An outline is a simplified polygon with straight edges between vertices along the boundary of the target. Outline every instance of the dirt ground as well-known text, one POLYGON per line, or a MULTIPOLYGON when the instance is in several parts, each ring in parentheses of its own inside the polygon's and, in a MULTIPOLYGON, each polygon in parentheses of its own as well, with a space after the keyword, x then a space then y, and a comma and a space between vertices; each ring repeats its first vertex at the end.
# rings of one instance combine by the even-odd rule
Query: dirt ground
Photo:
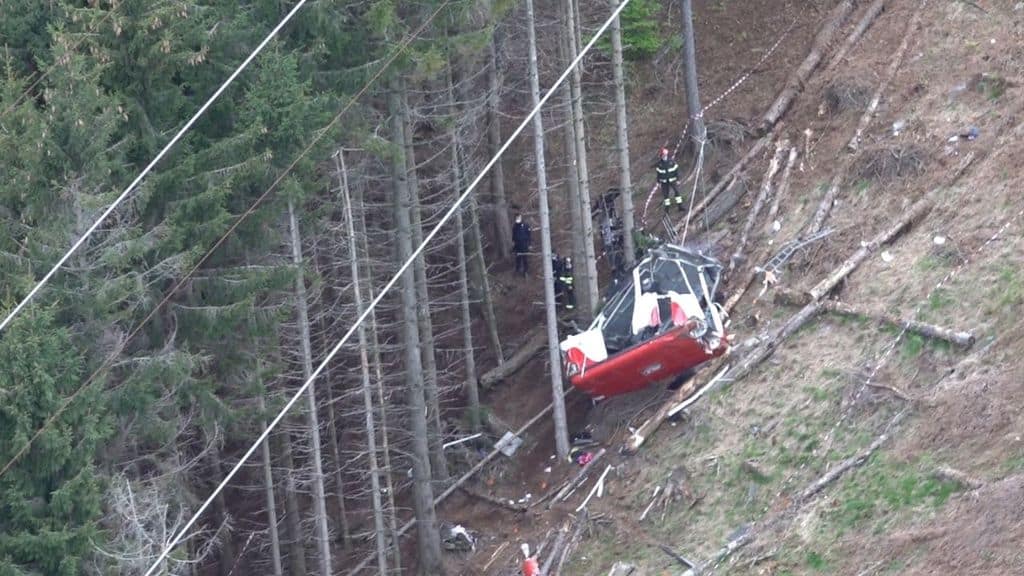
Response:
MULTIPOLYGON (((682 421, 664 426, 638 455, 627 458, 616 453, 621 441, 665 395, 661 389, 593 408, 587 399, 570 396, 570 429, 592 424, 610 452, 593 477, 612 464, 604 497, 590 503, 590 523, 564 574, 605 575, 615 561, 631 562, 641 574, 679 574, 683 567, 658 547, 663 545, 692 560, 707 561, 743 526, 763 527, 755 543, 730 556, 718 571, 731 574, 1007 574, 1024 573, 1020 516, 1024 515, 1024 366, 1019 359, 1024 340, 1024 247, 1021 243, 1022 178, 1015 168, 1024 154, 1021 93, 1024 14, 1015 2, 931 2, 895 79, 885 92, 829 221, 833 237, 794 259, 779 281, 782 288, 810 287, 919 198, 930 193, 935 208, 905 236, 865 263, 839 289, 841 300, 861 307, 973 331, 978 342, 967 352, 860 321, 824 316, 799 332, 750 378, 724 387, 690 409, 682 421), (893 438, 869 459, 790 515, 793 496, 841 461, 869 445, 885 429, 893 438), (953 467, 985 482, 974 491, 934 476, 939 466, 953 467), (639 520, 655 489, 676 481, 677 496, 639 520), (977 127, 978 139, 949 142, 951 135, 977 127), (905 411, 908 417, 888 430, 893 414, 905 411)), ((795 237, 817 207, 861 115, 904 36, 919 0, 894 0, 842 64, 814 76, 785 119, 784 135, 801 147, 801 160, 774 235, 759 221, 750 244, 750 263, 766 261, 782 241, 795 237)), ((789 36, 765 66, 708 115, 709 122, 731 121, 751 127, 800 62, 833 2, 738 1, 695 1, 702 92, 706 102, 727 89, 795 21, 789 36)), ((594 482, 592 477, 564 504, 517 513, 459 494, 446 503, 440 515, 482 534, 475 553, 451 558, 452 574, 514 574, 520 542, 540 546, 568 521, 594 482)), ((658 147, 677 138, 685 108, 677 58, 665 57, 659 70, 635 70, 641 89, 631 93, 631 138, 638 207, 642 207, 651 182, 649 161, 658 147)), ((537 498, 579 469, 552 459, 552 426, 546 421, 529 431, 524 451, 487 471, 473 487, 502 499, 537 498)), ((498 415, 513 425, 527 420, 551 400, 546 363, 538 361, 485 397, 498 415)), ((539 280, 517 280, 505 269, 496 280, 506 297, 500 315, 504 330, 523 332, 543 321, 539 280)), ((738 342, 763 334, 796 311, 772 304, 770 294, 758 302, 745 299, 731 318, 738 342)), ((717 253, 728 254, 753 199, 749 195, 714 232, 717 253)), ((748 142, 717 153, 708 169, 712 183, 745 149, 748 142)), ((592 148, 608 146, 615 126, 592 121, 592 148)), ((746 173, 756 189, 768 160, 764 157, 746 173)), ((867 2, 861 6, 838 37, 845 39, 867 2)), ((594 187, 615 184, 608 170, 594 187)), ((665 27, 676 26, 675 10, 667 10, 665 27)))

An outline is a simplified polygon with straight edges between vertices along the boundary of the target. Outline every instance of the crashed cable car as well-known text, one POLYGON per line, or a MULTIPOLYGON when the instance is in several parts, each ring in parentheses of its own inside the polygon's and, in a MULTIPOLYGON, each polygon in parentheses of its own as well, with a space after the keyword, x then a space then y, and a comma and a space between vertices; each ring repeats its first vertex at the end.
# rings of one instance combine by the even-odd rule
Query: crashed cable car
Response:
POLYGON ((629 393, 657 383, 681 378, 704 362, 726 352, 729 344, 723 319, 725 315, 715 297, 723 266, 715 259, 682 247, 666 244, 649 251, 647 256, 633 268, 587 330, 568 337, 560 343, 564 371, 573 386, 594 397, 609 397, 629 393))

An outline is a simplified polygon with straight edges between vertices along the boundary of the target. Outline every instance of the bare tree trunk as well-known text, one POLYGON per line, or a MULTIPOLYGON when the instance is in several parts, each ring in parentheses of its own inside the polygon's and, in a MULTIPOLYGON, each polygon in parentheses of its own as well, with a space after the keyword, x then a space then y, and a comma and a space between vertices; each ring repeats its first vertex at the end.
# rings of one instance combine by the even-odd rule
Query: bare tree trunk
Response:
MULTIPOLYGON (((584 318, 589 321, 593 316, 596 307, 600 301, 594 237, 590 188, 582 98, 582 86, 580 69, 577 65, 573 70, 570 80, 573 104, 572 109, 575 136, 576 158, 579 183, 579 195, 578 200, 580 208, 583 237, 585 284, 584 288, 588 296, 584 318)), ((572 0, 565 0, 564 5, 567 22, 566 32, 569 36, 569 62, 577 58, 579 48, 577 42, 575 16, 572 0)))
MULTIPOLYGON (((418 322, 416 285, 414 274, 407 271, 401 276, 401 314, 409 422, 412 450, 411 457, 413 468, 413 502, 418 525, 418 554, 421 573, 435 575, 444 574, 441 554, 432 483, 428 427, 418 322)), ((394 81, 388 95, 388 105, 391 121, 392 140, 400 151, 393 159, 394 204, 399 262, 405 262, 413 253, 411 213, 413 200, 407 177, 408 171, 404 150, 404 94, 394 81)))
MULTIPOLYGON (((569 444, 565 409, 560 357, 551 255, 551 230, 547 189, 543 120, 538 112, 534 117, 533 121, 538 193, 541 228, 542 254, 544 274, 545 305, 551 378, 553 397, 553 411, 556 451, 559 457, 563 459, 568 456, 569 444)), ((537 59, 535 24, 533 0, 527 0, 527 21, 529 41, 529 71, 532 101, 534 108, 540 104, 540 94, 537 59)))
MULTIPOLYGON (((632 189, 627 110, 626 105, 621 24, 621 20, 619 16, 614 20, 611 30, 613 53, 613 71, 616 95, 617 150, 619 155, 620 175, 620 186, 622 197, 622 229, 624 245, 624 261, 627 269, 634 265, 635 255, 633 232, 634 226, 633 187, 632 189)), ((613 9, 618 3, 612 0, 613 9)))
POLYGON ((295 479, 295 465, 292 450, 292 439, 289 433, 284 432, 277 435, 278 451, 281 455, 282 465, 286 471, 285 494, 285 524, 287 531, 289 552, 288 559, 290 576, 308 576, 304 544, 305 540, 301 525, 301 518, 302 514, 298 500, 298 489, 295 479))
MULTIPOLYGON (((564 83, 563 88, 563 95, 566 114, 565 126, 563 132, 564 137, 565 159, 566 202, 569 207, 569 212, 571 223, 571 255, 574 263, 573 270, 574 287, 584 286, 587 268, 579 265, 585 258, 582 217, 579 199, 579 181, 577 167, 577 155, 575 129, 572 108, 572 95, 569 83, 564 83)), ((576 292, 577 304, 581 310, 593 309, 588 302, 589 292, 585 290, 576 292)), ((568 41, 563 35, 560 44, 564 54, 568 55, 568 41)), ((572 315, 577 315, 580 311, 574 311, 572 315)))
POLYGON ((327 384, 327 406, 329 406, 328 439, 333 460, 335 465, 334 476, 336 488, 336 496, 340 524, 342 529, 343 543, 343 549, 347 553, 352 551, 352 543, 349 536, 351 533, 346 506, 346 494, 343 469, 345 462, 341 455, 341 443, 338 435, 334 397, 330 386, 331 378, 328 370, 325 380, 327 384))
MULTIPOLYGON (((421 356, 424 373, 424 386, 428 412, 428 439, 430 447, 432 477, 436 480, 444 480, 448 477, 446 460, 444 456, 440 406, 440 399, 433 329, 427 280, 425 255, 422 251, 414 263, 417 298, 417 319, 420 332, 421 356)), ((402 112, 405 158, 408 174, 407 180, 411 198, 412 240, 414 246, 421 244, 423 240, 422 219, 412 126, 407 98, 403 97, 403 108, 402 112)))
POLYGON ((491 293, 487 267, 483 255, 483 245, 476 202, 474 197, 470 196, 465 203, 469 217, 469 237, 471 254, 469 256, 470 274, 476 277, 474 283, 477 287, 489 339, 499 365, 504 364, 504 357, 491 293))
MULTIPOLYGON (((472 432, 478 432, 481 428, 481 416, 478 380, 472 330, 472 318, 469 301, 470 297, 469 292, 465 243, 464 235, 463 208, 461 207, 455 212, 455 233, 457 248, 457 261, 460 307, 462 323, 462 332, 465 361, 465 391, 469 407, 469 413, 472 432)), ((462 176, 460 158, 460 143, 456 121, 458 110, 454 90, 452 75, 453 62, 449 60, 448 74, 447 78, 449 103, 451 107, 452 123, 449 132, 451 147, 451 158, 453 189, 456 196, 460 195, 462 188, 462 176)), ((497 63, 492 59, 492 65, 497 63)), ((494 50, 492 44, 492 56, 494 50)))
MULTIPOLYGON (((222 576, 229 576, 235 562, 235 548, 230 530, 227 530, 219 539, 220 543, 218 565, 219 571, 222 576)), ((230 516, 227 510, 223 491, 215 497, 213 504, 215 520, 218 526, 226 527, 230 526, 230 516)), ((208 453, 208 459, 214 478, 220 478, 224 476, 221 464, 219 448, 215 446, 208 453)))
MULTIPOLYGON (((376 441, 375 408, 369 368, 368 341, 364 321, 357 329, 362 384, 361 388, 363 401, 365 431, 367 439, 367 450, 370 468, 371 498, 373 510, 378 571, 379 576, 386 576, 388 571, 386 531, 384 520, 384 512, 381 496, 380 468, 378 463, 376 441)), ((352 206, 343 151, 339 150, 335 156, 336 165, 340 176, 349 244, 350 268, 354 298, 356 307, 356 314, 360 316, 364 313, 365 308, 362 298, 358 259, 358 251, 352 206)))
MULTIPOLYGON (((499 36, 496 31, 489 48, 487 114, 488 126, 488 139, 489 151, 491 155, 495 155, 502 145, 501 128, 501 118, 499 113, 501 80, 499 72, 498 49, 499 36)), ((508 259, 512 251, 511 222, 504 184, 503 162, 499 161, 493 166, 491 175, 492 193, 494 201, 495 232, 499 251, 502 259, 508 259)))
MULTIPOLYGON (((329 532, 327 523, 326 500, 323 478, 321 444, 316 397, 314 384, 307 388, 307 421, 312 454, 314 497, 314 512, 317 535, 316 539, 319 558, 319 569, 321 576, 332 576, 332 567, 329 532)), ((312 374, 312 354, 306 289, 304 281, 304 271, 299 230, 293 202, 289 201, 288 206, 293 262, 296 268, 296 304, 301 341, 304 380, 309 380, 312 374)), ((348 532, 343 532, 343 538, 346 543, 349 538, 348 532)))
POLYGON ((693 139, 695 156, 706 135, 706 130, 701 110, 701 104, 699 94, 695 41, 691 0, 680 0, 682 22, 683 46, 683 59, 685 74, 685 83, 688 113, 690 122, 693 127, 693 139))
MULTIPOLYGON (((280 539, 278 529, 278 521, 272 467, 271 451, 268 439, 262 443, 263 472, 265 487, 265 496, 267 511, 268 532, 270 540, 273 576, 283 576, 283 570, 281 556, 280 539)), ((266 409, 263 395, 261 393, 258 398, 260 412, 264 413, 266 409)), ((267 427, 266 421, 261 419, 261 432, 265 432, 267 427)), ((260 365, 257 361, 257 376, 259 379, 260 365)))
MULTIPOLYGON (((391 471, 390 447, 386 396, 384 389, 384 372, 381 358, 376 311, 372 309, 369 316, 370 358, 373 366, 376 383, 377 401, 380 408, 380 422, 381 448, 384 464, 383 476, 387 493, 388 525, 388 532, 391 538, 391 555, 395 573, 402 574, 401 553, 399 543, 400 538, 398 524, 397 511, 394 498, 395 491, 391 471)), ((373 285, 373 273, 369 255, 368 240, 364 205, 361 192, 357 189, 353 201, 356 212, 359 216, 358 223, 358 234, 362 239, 360 256, 355 258, 356 262, 365 261, 366 273, 360 276, 366 284, 368 301, 373 301, 375 297, 373 285)))

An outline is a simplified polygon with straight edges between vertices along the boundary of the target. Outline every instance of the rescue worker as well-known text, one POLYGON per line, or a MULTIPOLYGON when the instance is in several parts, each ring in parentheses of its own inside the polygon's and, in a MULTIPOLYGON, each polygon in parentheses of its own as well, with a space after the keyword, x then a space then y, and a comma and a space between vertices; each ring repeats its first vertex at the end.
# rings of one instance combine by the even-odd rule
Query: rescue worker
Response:
POLYGON ((660 152, 660 159, 656 165, 657 181, 660 186, 664 197, 663 205, 667 213, 672 204, 673 198, 672 192, 674 192, 674 200, 676 205, 680 211, 684 210, 683 198, 678 188, 678 165, 676 161, 670 158, 670 151, 666 148, 662 148, 660 152))
POLYGON ((572 257, 566 257, 563 262, 560 273, 558 277, 558 283, 560 283, 563 295, 563 303, 566 310, 572 311, 575 307, 574 283, 572 257))
POLYGON ((560 307, 563 303, 564 287, 561 281, 563 266, 562 260, 557 253, 552 253, 552 275, 554 287, 556 305, 560 307))
POLYGON ((527 253, 529 252, 531 240, 531 231, 528 225, 524 223, 521 215, 516 215, 515 222, 512 233, 513 243, 513 250, 515 257, 515 271, 525 277, 528 271, 527 253))

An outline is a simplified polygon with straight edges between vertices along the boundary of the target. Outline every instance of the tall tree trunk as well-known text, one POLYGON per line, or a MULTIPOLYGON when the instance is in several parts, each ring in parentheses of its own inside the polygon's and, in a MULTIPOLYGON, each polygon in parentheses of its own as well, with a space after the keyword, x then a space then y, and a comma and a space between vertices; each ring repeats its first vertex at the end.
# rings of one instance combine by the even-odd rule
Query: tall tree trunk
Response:
MULTIPOLYGON (((633 190, 632 188, 627 111, 626 105, 621 26, 621 20, 618 16, 613 22, 611 30, 613 53, 613 72, 616 96, 617 147, 618 151, 620 168, 620 186, 622 197, 622 229, 624 245, 624 261, 627 269, 634 265, 634 240, 633 236, 634 224, 633 190)), ((617 6, 617 2, 611 0, 612 7, 617 6)))
MULTIPOLYGON (((440 407, 440 398, 433 329, 427 281, 425 251, 418 255, 413 266, 415 275, 417 299, 417 319, 420 332, 421 357, 424 374, 424 384, 428 413, 428 438, 430 447, 432 477, 436 480, 444 480, 448 478, 446 458, 444 454, 440 407)), ((414 139, 407 97, 403 96, 402 121, 408 187, 411 199, 412 242, 414 247, 422 243, 423 238, 421 206, 419 196, 419 187, 416 166, 414 139)))
POLYGON ((301 521, 302 512, 298 500, 298 488, 295 479, 295 466, 292 448, 292 438, 288 432, 282 432, 276 436, 278 446, 277 450, 281 455, 282 464, 286 472, 285 493, 285 524, 287 531, 289 553, 288 554, 289 572, 290 576, 304 576, 308 575, 305 552, 305 538, 302 530, 301 521))
MULTIPOLYGON (((502 145, 501 128, 501 117, 499 113, 501 80, 499 72, 498 50, 499 36, 496 30, 489 47, 487 112, 488 130, 488 142, 490 155, 495 155, 502 145)), ((491 175, 492 193, 494 205, 495 234, 499 251, 503 260, 509 258, 512 252, 511 221, 504 183, 503 162, 499 161, 493 166, 491 175)))
MULTIPOLYGON (((463 209, 461 206, 455 213, 455 232, 457 248, 457 261, 460 307, 462 319, 462 331, 465 360, 465 381, 464 386, 468 404, 472 432, 479 432, 481 428, 481 417, 479 391, 472 330, 472 317, 470 309, 470 301, 464 232, 463 209)), ((457 197, 462 193, 462 175, 460 157, 461 147, 458 134, 457 120, 459 111, 454 92, 453 71, 454 63, 449 59, 447 82, 450 111, 452 119, 449 135, 451 146, 451 166, 454 192, 457 197)))
MULTIPOLYGON (((418 555, 421 574, 437 575, 443 572, 432 482, 425 395, 417 314, 417 298, 414 274, 407 270, 401 277, 401 313, 409 422, 412 448, 411 458, 413 466, 413 502, 418 525, 418 555)), ((408 172, 405 156, 403 115, 404 95, 394 81, 388 96, 388 106, 391 117, 391 135, 398 151, 393 157, 394 204, 399 261, 403 262, 411 257, 413 250, 410 214, 413 201, 407 178, 408 172)))
MULTIPOLYGON (((388 571, 386 530, 381 492, 380 471, 377 457, 375 411, 367 351, 368 342, 365 323, 360 324, 357 330, 361 373, 365 431, 367 439, 367 449, 370 467, 371 499, 373 510, 378 571, 379 576, 386 576, 388 571)), ((362 298, 358 259, 358 248, 351 200, 343 151, 339 150, 335 156, 335 160, 340 179, 348 235, 351 279, 357 315, 361 316, 366 311, 362 298)))
MULTIPOLYGON (((381 358, 378 326, 375 308, 371 309, 369 317, 370 357, 374 370, 374 376, 376 383, 377 401, 380 408, 380 425, 381 451, 383 455, 385 488, 387 492, 388 530, 391 540, 390 550, 395 573, 402 574, 401 553, 399 543, 400 538, 397 514, 394 497, 395 491, 391 471, 391 467, 387 404, 384 386, 384 372, 381 358)), ((373 285, 373 272, 371 264, 364 205, 361 190, 357 187, 353 199, 354 207, 358 215, 358 234, 361 239, 361 251, 355 260, 364 262, 366 273, 359 276, 365 283, 368 301, 373 301, 375 297, 373 285)))
POLYGON ((486 264, 483 255, 483 245, 476 202, 474 196, 470 195, 465 203, 469 217, 470 265, 470 272, 476 278, 474 283, 477 287, 489 339, 499 365, 503 365, 505 360, 498 329, 497 319, 494 310, 492 297, 486 264))
MULTIPOLYGON (((579 177, 579 199, 584 247, 585 290, 588 296, 588 304, 584 317, 587 321, 591 319, 600 300, 598 282, 591 201, 584 118, 582 100, 582 86, 580 69, 577 65, 573 70, 570 80, 570 86, 572 91, 577 169, 579 177)), ((578 54, 575 11, 571 0, 565 0, 564 4, 567 21, 567 30, 569 37, 569 60, 574 60, 578 54)))
MULTIPOLYGON (((566 165, 565 164, 566 197, 571 223, 571 242, 574 287, 585 286, 586 267, 581 264, 585 259, 583 224, 579 199, 579 176, 577 168, 577 154, 572 91, 569 83, 563 83, 562 94, 566 117, 563 133, 566 165)), ((586 319, 583 310, 590 310, 594 308, 589 302, 589 291, 580 289, 576 294, 578 310, 573 313, 582 319, 586 319)), ((568 62, 569 49, 566 34, 562 34, 559 43, 560 56, 562 60, 568 62)))
MULTIPOLYGON (((220 534, 220 541, 218 566, 221 576, 229 576, 235 563, 235 548, 230 530, 225 534, 220 534)), ((214 499, 213 504, 215 521, 219 527, 230 526, 230 518, 222 491, 214 499)), ((218 447, 214 446, 208 451, 208 461, 214 477, 219 479, 224 476, 218 447)))
POLYGON ((334 478, 336 489, 336 498, 340 523, 343 537, 343 549, 347 553, 352 551, 352 543, 350 537, 351 532, 346 510, 346 495, 343 468, 346 461, 342 458, 341 443, 338 432, 334 397, 330 384, 331 380, 329 369, 324 380, 327 384, 327 403, 329 407, 328 438, 332 457, 335 465, 334 478))
MULTIPOLYGON (((555 302, 553 269, 551 258, 551 231, 546 174, 545 151, 543 121, 539 112, 533 120, 537 181, 541 227, 542 256, 544 272, 545 305, 552 390, 553 396, 553 412, 556 452, 561 459, 567 458, 569 451, 569 443, 565 408, 555 302)), ((539 78, 537 64, 535 21, 533 0, 526 0, 529 53, 529 72, 532 102, 534 107, 540 106, 539 78)))
MULTIPOLYGON (((272 566, 273 576, 283 576, 283 569, 281 557, 280 539, 278 529, 277 509, 274 486, 270 445, 269 439, 262 442, 261 451, 263 462, 263 477, 265 485, 265 496, 267 511, 268 532, 270 539, 272 566)), ((261 393, 258 398, 260 412, 265 413, 266 409, 263 395, 261 393)), ((261 433, 266 431, 267 427, 266 421, 261 419, 261 433)), ((257 378, 261 378, 261 367, 257 360, 257 378)), ((262 381, 260 387, 262 390, 262 381)))
MULTIPOLYGON (((313 499, 320 576, 332 576, 332 567, 329 532, 327 523, 326 498, 323 479, 321 442, 315 391, 315 386, 311 383, 306 392, 307 406, 306 415, 312 454, 314 498, 313 499)), ((295 285, 296 293, 296 304, 302 351, 303 371, 304 379, 309 380, 313 372, 307 297, 304 279, 304 271, 298 222, 295 212, 293 202, 288 201, 288 212, 291 236, 292 256, 296 271, 295 285)), ((349 538, 348 532, 343 532, 343 539, 347 542, 349 538)))
POLYGON ((699 94, 694 28, 692 18, 692 7, 691 0, 680 0, 682 19, 683 60, 685 73, 685 83, 688 113, 693 132, 693 150, 696 158, 701 144, 706 136, 706 129, 701 110, 701 104, 699 94))

